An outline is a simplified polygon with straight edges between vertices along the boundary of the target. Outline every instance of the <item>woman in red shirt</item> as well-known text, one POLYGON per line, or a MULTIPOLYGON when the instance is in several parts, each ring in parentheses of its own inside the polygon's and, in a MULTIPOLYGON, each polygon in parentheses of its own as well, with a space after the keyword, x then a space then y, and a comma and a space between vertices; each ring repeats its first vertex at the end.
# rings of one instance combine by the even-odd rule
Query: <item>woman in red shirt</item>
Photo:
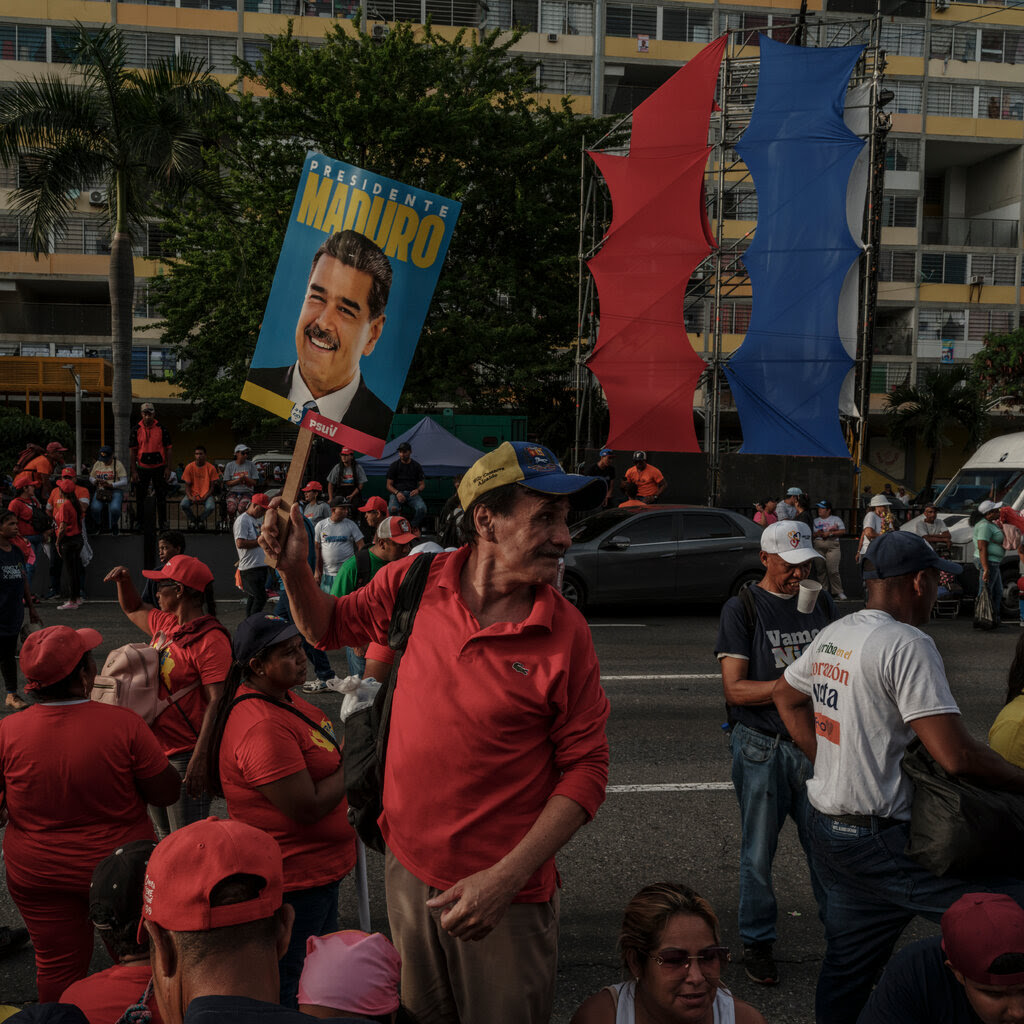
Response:
POLYGON ((97 630, 54 626, 32 633, 21 647, 20 664, 36 703, 25 711, 0 721, 0 826, 6 821, 3 850, 8 890, 23 917, 35 949, 39 1002, 56 1001, 69 984, 87 974, 93 948, 93 929, 88 916, 90 880, 96 864, 124 842, 154 837, 145 804, 166 805, 176 798, 180 782, 142 718, 130 710, 90 701, 89 696, 97 670, 91 651, 103 641, 97 630))
POLYGON ((348 822, 341 751, 329 719, 321 710, 289 691, 305 680, 306 660, 298 627, 279 616, 259 612, 242 622, 234 637, 235 662, 213 730, 210 753, 210 791, 226 797, 229 817, 266 831, 278 841, 284 858, 284 899, 297 911, 288 949, 280 963, 282 1005, 295 1006, 308 937, 337 931, 339 881, 355 866, 356 836, 348 822))
POLYGON ((118 565, 107 574, 105 582, 117 582, 119 605, 132 622, 151 637, 160 654, 160 677, 168 695, 177 697, 152 723, 151 729, 183 781, 178 801, 165 808, 150 808, 158 838, 165 838, 172 830, 209 816, 210 796, 205 792, 206 762, 210 731, 232 660, 230 634, 216 618, 212 573, 202 561, 187 555, 175 555, 158 570, 144 570, 142 575, 155 581, 159 609, 141 600, 126 567, 118 565))
POLYGON ((19 533, 31 547, 35 557, 27 565, 28 580, 31 587, 34 570, 44 539, 44 531, 40 531, 33 524, 33 512, 39 519, 39 514, 46 515, 36 495, 35 480, 33 473, 23 472, 17 475, 13 482, 15 497, 8 503, 8 509, 17 516, 19 533))

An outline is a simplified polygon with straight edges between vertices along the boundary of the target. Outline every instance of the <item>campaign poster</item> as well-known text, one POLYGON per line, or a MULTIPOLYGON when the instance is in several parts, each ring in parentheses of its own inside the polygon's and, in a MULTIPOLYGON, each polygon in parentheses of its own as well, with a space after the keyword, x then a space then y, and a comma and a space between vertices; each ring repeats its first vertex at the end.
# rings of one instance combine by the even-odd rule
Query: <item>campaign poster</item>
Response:
POLYGON ((380 457, 461 208, 459 202, 415 188, 312 151, 305 161, 242 398, 334 442, 380 457))

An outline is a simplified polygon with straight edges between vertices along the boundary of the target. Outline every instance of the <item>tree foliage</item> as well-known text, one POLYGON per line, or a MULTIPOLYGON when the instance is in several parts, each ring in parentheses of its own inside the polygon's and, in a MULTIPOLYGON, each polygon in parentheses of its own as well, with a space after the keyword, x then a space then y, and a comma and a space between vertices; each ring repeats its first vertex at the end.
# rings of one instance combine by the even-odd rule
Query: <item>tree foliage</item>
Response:
POLYGON ((887 393, 885 411, 887 415, 889 436, 895 443, 910 449, 919 441, 930 451, 930 458, 924 489, 928 490, 931 486, 940 450, 954 443, 947 435, 951 428, 960 426, 968 433, 965 449, 978 447, 984 435, 986 419, 983 399, 969 367, 961 365, 945 370, 934 370, 921 375, 916 386, 905 382, 887 393))
POLYGON ((1024 407, 1024 326, 1006 334, 991 334, 986 336, 983 347, 972 359, 972 371, 982 393, 989 402, 1000 400, 1010 405, 1024 407))
MULTIPOLYGON (((73 453, 74 447, 74 432, 66 422, 43 419, 29 415, 10 407, 0 407, 0 472, 10 474, 21 453, 31 442, 44 447, 51 441, 58 441, 73 453)), ((69 458, 74 461, 73 455, 69 458)))
POLYGON ((462 411, 496 412, 510 406, 529 413, 533 429, 549 437, 556 421, 566 436, 571 429, 566 380, 576 328, 577 220, 581 147, 585 135, 597 138, 596 122, 535 103, 535 70, 509 52, 512 39, 493 33, 478 39, 460 33, 455 39, 397 24, 382 43, 336 25, 320 46, 300 42, 289 33, 268 40, 261 61, 240 68, 263 96, 244 95, 235 112, 229 145, 216 156, 234 206, 229 214, 201 200, 171 212, 167 225, 176 256, 154 291, 165 313, 165 339, 179 345, 189 364, 180 379, 187 396, 211 412, 238 417, 238 397, 255 342, 305 153, 309 149, 462 202, 463 208, 399 408, 409 410, 448 401, 462 411))
POLYGON ((19 185, 12 193, 12 209, 27 216, 31 241, 36 255, 49 249, 51 237, 63 234, 81 188, 105 182, 108 196, 107 218, 111 236, 109 285, 112 319, 114 433, 116 454, 127 465, 131 393, 130 377, 134 272, 131 244, 144 231, 157 190, 178 197, 187 189, 211 183, 202 161, 201 117, 224 103, 227 95, 217 81, 207 74, 201 61, 187 55, 159 61, 151 70, 128 69, 126 41, 115 27, 93 31, 76 24, 70 46, 72 78, 52 73, 20 81, 0 93, 0 164, 21 163, 19 185))

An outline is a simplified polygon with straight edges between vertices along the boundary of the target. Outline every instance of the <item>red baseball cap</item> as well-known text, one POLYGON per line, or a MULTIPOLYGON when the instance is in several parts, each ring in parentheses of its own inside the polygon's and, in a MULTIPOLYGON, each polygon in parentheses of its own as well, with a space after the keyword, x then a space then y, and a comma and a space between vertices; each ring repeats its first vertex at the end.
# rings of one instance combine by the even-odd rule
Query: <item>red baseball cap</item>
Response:
POLYGON ((383 498, 379 496, 373 496, 368 499, 366 504, 357 509, 362 512, 372 511, 387 512, 387 504, 383 498))
POLYGON ((343 446, 340 451, 340 455, 353 455, 355 454, 354 450, 347 446, 343 446))
POLYGON ((389 516, 381 521, 377 528, 376 533, 377 539, 390 539, 398 543, 407 543, 419 538, 419 533, 413 529, 408 520, 399 516, 389 516))
POLYGON ((35 476, 30 472, 22 472, 17 475, 12 484, 17 491, 29 485, 35 485, 35 476))
POLYGON ((319 482, 315 481, 311 481, 302 488, 302 492, 316 491, 318 492, 323 490, 322 486, 319 482))
POLYGON ((143 891, 143 907, 138 933, 140 942, 144 936, 144 923, 149 920, 170 932, 198 932, 261 920, 271 916, 282 904, 283 884, 282 854, 277 841, 266 832, 238 821, 211 817, 175 830, 158 844, 148 862, 143 891), (235 874, 256 875, 265 882, 257 898, 214 908, 210 903, 211 892, 220 882, 235 874))
POLYGON ((173 580, 201 593, 214 579, 212 572, 202 561, 192 556, 180 554, 168 559, 159 570, 143 570, 142 574, 146 579, 161 580, 173 580))
POLYGON ((46 452, 53 454, 66 452, 67 450, 60 442, 52 441, 46 445, 46 452))
POLYGON ((941 918, 942 948, 950 964, 967 978, 980 985, 1010 987, 1024 984, 1024 972, 995 974, 989 969, 997 959, 1006 954, 1024 954, 1024 909, 1012 898, 1003 894, 978 892, 964 895, 950 906, 941 918))
POLYGON ((249 503, 265 509, 269 507, 269 498, 264 493, 258 493, 253 495, 249 503))
POLYGON ((102 642, 102 634, 91 628, 74 629, 63 624, 45 628, 30 634, 22 645, 19 661, 21 669, 27 680, 25 687, 27 691, 45 688, 58 682, 70 674, 86 652, 93 650, 102 642))
POLYGON ((76 470, 70 466, 65 466, 61 471, 61 478, 70 479, 76 479, 77 475, 76 470))

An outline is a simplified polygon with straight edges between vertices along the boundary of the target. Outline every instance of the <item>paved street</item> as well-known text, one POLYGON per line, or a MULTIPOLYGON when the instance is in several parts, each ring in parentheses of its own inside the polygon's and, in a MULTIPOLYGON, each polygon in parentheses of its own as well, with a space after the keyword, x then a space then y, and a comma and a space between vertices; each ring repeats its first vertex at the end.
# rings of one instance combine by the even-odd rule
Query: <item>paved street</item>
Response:
MULTIPOLYGON (((595 821, 581 832, 559 860, 563 883, 561 959, 555 1021, 566 1022, 583 997, 620 977, 614 946, 622 910, 628 897, 648 882, 666 879, 684 881, 708 897, 722 918, 725 942, 740 960, 735 920, 738 867, 738 815, 729 780, 729 759, 723 730, 724 706, 712 651, 718 621, 713 608, 693 611, 607 610, 589 616, 612 710, 609 728, 612 760, 609 797, 595 821)), ((813 990, 823 946, 805 865, 792 826, 786 826, 776 867, 781 933, 777 948, 783 983, 772 991, 749 984, 738 962, 727 971, 726 980, 737 994, 756 1004, 771 1023, 812 1021, 813 990)), ((939 646, 967 724, 976 735, 983 735, 1000 707, 1006 672, 1020 631, 1014 624, 993 635, 973 632, 969 616, 933 622, 929 629, 939 646)), ((99 653, 138 637, 113 603, 88 602, 78 614, 44 610, 44 621, 97 626, 106 638, 99 653)), ((0 1002, 21 1003, 34 998, 33 957, 28 950, 0 964, 0 1002)), ((386 929, 380 859, 371 853, 371 897, 375 928, 386 929)), ((344 926, 356 927, 353 889, 347 882, 342 888, 344 926)), ((242 618, 239 604, 222 602, 221 619, 232 629, 242 618)), ((17 913, 0 887, 0 922, 15 922, 17 913)), ((919 923, 907 936, 918 937, 934 929, 919 923)), ((94 968, 106 965, 105 953, 97 951, 94 968)), ((336 711, 338 699, 332 695, 322 705, 336 711)))

